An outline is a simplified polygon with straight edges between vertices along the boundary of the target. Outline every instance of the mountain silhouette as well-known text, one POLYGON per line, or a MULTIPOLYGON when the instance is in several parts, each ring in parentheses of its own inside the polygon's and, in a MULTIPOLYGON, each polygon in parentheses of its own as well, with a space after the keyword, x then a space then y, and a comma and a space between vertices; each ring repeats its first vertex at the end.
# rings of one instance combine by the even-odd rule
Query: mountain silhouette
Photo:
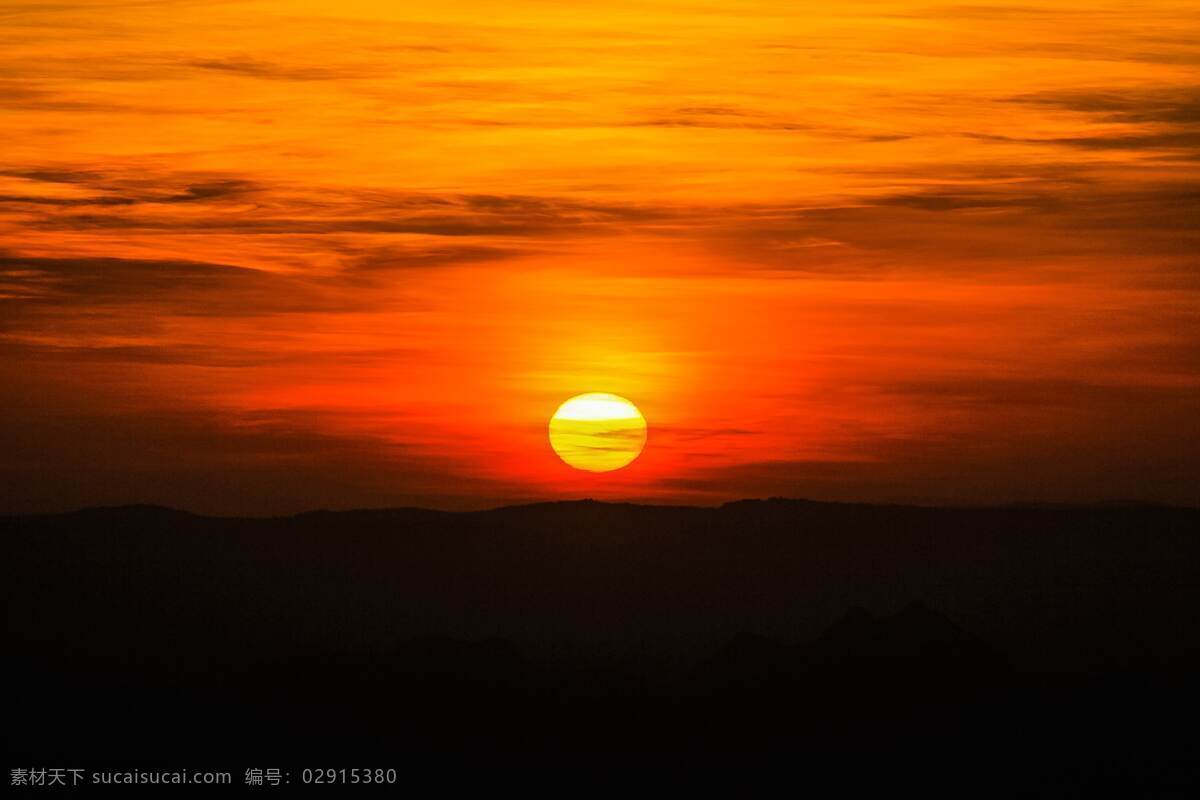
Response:
POLYGON ((1009 668, 1003 656, 941 614, 917 602, 890 616, 877 616, 859 606, 850 609, 812 642, 789 645, 761 636, 742 632, 699 665, 693 678, 710 691, 773 691, 807 681, 864 680, 893 683, 901 679, 910 683, 936 682, 941 686, 966 683, 985 684, 999 679, 1009 668))
POLYGON ((891 617, 876 617, 860 607, 852 609, 812 645, 806 652, 808 662, 836 668, 869 668, 871 664, 886 665, 892 671, 903 669, 959 674, 985 673, 1004 668, 1004 659, 977 638, 952 622, 944 615, 920 603, 912 603, 891 617))
POLYGON ((1192 676, 1199 666, 1196 586, 1200 584, 1200 511, 1157 507, 951 509, 833 504, 775 499, 701 508, 587 502, 534 504, 466 514, 410 509, 313 512, 285 518, 212 518, 147 505, 2 519, 12 721, 13 758, 61 757, 173 759, 183 751, 214 760, 250 751, 291 764, 303 758, 399 758, 410 768, 460 775, 654 772, 661 776, 765 775, 798 764, 833 775, 859 774, 865 764, 903 770, 937 756, 939 775, 988 774, 993 781, 1071 791, 1079 788, 1145 790, 1148 773, 1160 788, 1178 785, 1192 760, 1169 722, 1194 712, 1192 676))

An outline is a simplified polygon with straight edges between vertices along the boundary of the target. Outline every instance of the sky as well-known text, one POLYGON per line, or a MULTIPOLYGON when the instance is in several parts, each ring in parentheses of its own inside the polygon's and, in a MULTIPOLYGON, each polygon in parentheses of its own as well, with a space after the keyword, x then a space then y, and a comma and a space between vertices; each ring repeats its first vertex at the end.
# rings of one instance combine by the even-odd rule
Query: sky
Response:
POLYGON ((280 514, 316 508, 411 505, 462 510, 569 497, 709 505, 745 497, 955 504, 1110 501, 1200 503, 1200 10, 1195 2, 1073 2, 959 5, 888 0, 827 3, 462 0, 458 2, 3 0, 0 20, 0 512, 21 513, 151 502, 212 514, 280 514), (550 449, 546 423, 564 399, 586 392, 612 392, 634 401, 649 423, 646 449, 629 467, 605 474, 571 470, 550 449))

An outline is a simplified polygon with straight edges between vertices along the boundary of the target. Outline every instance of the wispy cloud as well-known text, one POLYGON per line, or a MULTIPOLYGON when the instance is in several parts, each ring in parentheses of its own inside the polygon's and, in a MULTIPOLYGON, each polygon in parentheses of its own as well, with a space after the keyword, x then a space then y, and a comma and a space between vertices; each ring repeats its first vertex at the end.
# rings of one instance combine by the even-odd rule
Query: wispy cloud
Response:
POLYGON ((85 313, 86 309, 114 305, 144 305, 160 312, 200 316, 247 315, 307 311, 330 311, 361 305, 336 292, 330 283, 231 265, 176 260, 172 261, 96 257, 74 258, 0 256, 0 306, 7 306, 10 320, 26 309, 52 310, 61 313, 85 313))

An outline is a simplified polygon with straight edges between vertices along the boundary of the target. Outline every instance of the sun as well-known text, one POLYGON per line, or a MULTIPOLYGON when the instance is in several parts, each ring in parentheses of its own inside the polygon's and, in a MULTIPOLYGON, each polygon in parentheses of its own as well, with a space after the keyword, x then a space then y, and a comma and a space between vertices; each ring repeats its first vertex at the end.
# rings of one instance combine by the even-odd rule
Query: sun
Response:
POLYGON ((556 454, 568 465, 576 469, 594 472, 609 472, 626 466, 635 460, 643 450, 647 436, 647 423, 638 408, 627 399, 611 393, 587 393, 573 397, 562 403, 552 417, 549 424, 549 440, 556 454))

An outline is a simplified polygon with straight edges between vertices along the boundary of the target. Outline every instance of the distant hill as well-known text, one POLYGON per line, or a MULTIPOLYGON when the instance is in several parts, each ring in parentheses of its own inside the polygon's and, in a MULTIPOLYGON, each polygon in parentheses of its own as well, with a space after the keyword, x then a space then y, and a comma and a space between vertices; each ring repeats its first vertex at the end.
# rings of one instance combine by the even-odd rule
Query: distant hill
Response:
POLYGON ((992 748, 1035 739, 1049 719, 1068 719, 1080 747, 1108 748, 1094 738, 1114 720, 1143 732, 1185 705, 1179 690, 1200 665, 1200 511, 1157 507, 956 509, 838 504, 774 499, 703 508, 581 502, 547 503, 467 513, 404 509, 309 513, 283 518, 212 518, 151 506, 92 509, 67 514, 1 518, 9 667, 20 690, 12 708, 27 754, 50 741, 82 753, 131 748, 164 754, 180 742, 202 749, 256 747, 283 752, 418 752, 423 759, 541 760, 550 752, 564 763, 758 759, 763 753, 816 753, 835 761, 862 749, 875 759, 921 740, 969 757, 965 731, 992 748), (120 734, 107 723, 116 717, 137 724, 120 734))
POLYGON ((887 615, 916 601, 945 614, 1010 654, 1018 664, 1103 662, 1179 656, 1180 631, 1195 623, 1194 587, 1200 583, 1200 511, 1154 507, 950 509, 840 504, 774 499, 703 508, 581 502, 546 503, 466 513, 405 509, 314 512, 279 519, 212 518, 151 506, 92 509, 60 515, 0 518, 10 599, 9 636, 33 640, 71 636, 75 644, 120 633, 172 631, 170 647, 186 650, 190 638, 222 642, 242 654, 276 655, 281 648, 382 647, 398 638, 431 635, 562 645, 604 656, 699 654, 744 631, 792 643, 814 638, 852 606, 887 615))

